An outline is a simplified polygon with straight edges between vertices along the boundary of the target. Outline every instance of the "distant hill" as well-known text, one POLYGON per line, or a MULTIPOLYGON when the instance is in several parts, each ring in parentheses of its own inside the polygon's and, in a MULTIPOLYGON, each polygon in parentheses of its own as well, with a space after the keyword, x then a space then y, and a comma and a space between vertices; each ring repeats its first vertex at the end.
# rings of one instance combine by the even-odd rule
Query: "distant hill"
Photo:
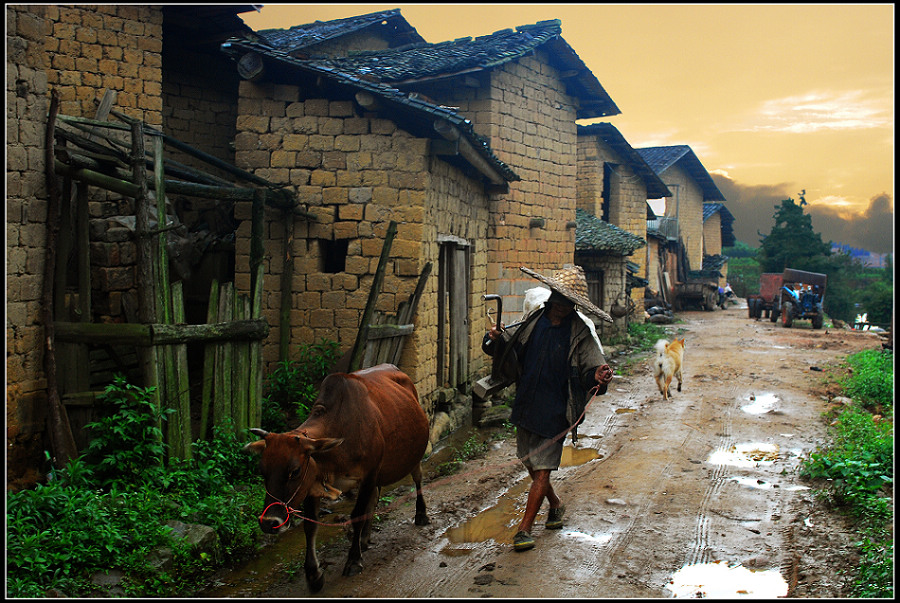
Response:
POLYGON ((893 259, 893 253, 884 254, 872 253, 866 250, 853 247, 849 245, 836 243, 832 243, 832 253, 847 253, 853 258, 857 260, 865 266, 877 268, 885 268, 887 265, 887 258, 893 259))

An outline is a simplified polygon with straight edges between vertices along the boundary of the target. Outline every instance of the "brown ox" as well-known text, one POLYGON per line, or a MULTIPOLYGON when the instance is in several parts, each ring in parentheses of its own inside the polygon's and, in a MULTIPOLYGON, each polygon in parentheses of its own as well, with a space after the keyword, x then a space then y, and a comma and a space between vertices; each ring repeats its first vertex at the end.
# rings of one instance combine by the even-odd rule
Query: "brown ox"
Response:
POLYGON ((336 498, 338 493, 358 487, 357 501, 351 514, 353 529, 351 547, 342 575, 351 576, 362 571, 361 552, 367 548, 372 514, 379 489, 411 474, 416 487, 415 525, 425 525, 429 522, 421 489, 421 460, 427 447, 429 430, 428 419, 419 404, 417 391, 410 378, 393 365, 383 364, 352 373, 334 373, 324 379, 308 419, 296 429, 282 434, 268 433, 260 429, 250 430, 263 438, 246 445, 245 449, 261 455, 260 466, 266 489, 264 511, 260 519, 261 529, 267 533, 277 533, 290 528, 292 506, 302 501, 306 545, 305 574, 311 591, 318 592, 324 584, 324 573, 319 567, 315 548, 317 521, 321 496, 336 498))

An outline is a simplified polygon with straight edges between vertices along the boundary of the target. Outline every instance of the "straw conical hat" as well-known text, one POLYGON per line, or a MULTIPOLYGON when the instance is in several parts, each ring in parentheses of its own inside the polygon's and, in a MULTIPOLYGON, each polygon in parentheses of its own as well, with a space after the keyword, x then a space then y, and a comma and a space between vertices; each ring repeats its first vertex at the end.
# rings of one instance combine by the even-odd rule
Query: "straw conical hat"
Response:
POLYGON ((520 267, 520 270, 540 281, 564 296, 585 311, 594 314, 607 322, 612 323, 613 319, 609 314, 593 304, 588 297, 586 278, 582 267, 577 265, 570 268, 565 268, 554 273, 552 277, 545 277, 526 267, 520 267))

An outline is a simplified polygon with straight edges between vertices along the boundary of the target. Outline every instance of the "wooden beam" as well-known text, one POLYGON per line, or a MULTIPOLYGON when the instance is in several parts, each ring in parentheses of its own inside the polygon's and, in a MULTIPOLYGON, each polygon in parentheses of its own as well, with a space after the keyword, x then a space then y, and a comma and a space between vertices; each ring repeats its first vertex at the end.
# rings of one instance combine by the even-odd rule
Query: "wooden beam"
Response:
POLYGON ((58 341, 97 344, 128 344, 145 346, 197 342, 213 342, 237 339, 263 339, 268 336, 269 326, 264 319, 248 319, 236 321, 219 322, 204 324, 177 324, 103 323, 53 322, 58 341))

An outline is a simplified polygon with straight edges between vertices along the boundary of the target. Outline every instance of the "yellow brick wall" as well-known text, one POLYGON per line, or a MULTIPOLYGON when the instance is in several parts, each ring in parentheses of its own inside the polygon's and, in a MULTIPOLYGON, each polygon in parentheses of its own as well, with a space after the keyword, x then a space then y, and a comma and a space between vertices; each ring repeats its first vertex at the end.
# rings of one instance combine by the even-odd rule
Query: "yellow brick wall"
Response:
MULTIPOLYGON (((358 115, 351 100, 301 99, 297 87, 241 82, 239 107, 236 165, 296 192, 300 201, 317 219, 294 218, 292 298, 290 348, 324 338, 337 341, 343 351, 351 349, 356 337, 390 221, 399 223, 377 308, 391 315, 413 292, 426 262, 433 266, 417 310, 415 333, 406 340, 400 366, 415 382, 427 412, 433 413, 432 393, 443 384, 436 383, 437 345, 438 236, 451 235, 471 244, 472 282, 470 305, 480 304, 485 287, 488 202, 482 185, 429 153, 429 140, 412 136, 393 122, 367 114, 358 115), (347 239, 346 270, 336 273, 323 273, 320 240, 347 239)), ((264 316, 273 327, 280 324, 283 218, 278 210, 267 209, 265 224, 265 275, 264 316)), ((251 203, 237 203, 236 283, 241 291, 249 291, 249 244, 251 203)), ((278 360, 279 332, 274 327, 264 345, 263 360, 270 366, 278 360)), ((477 370, 483 366, 479 331, 472 332, 469 353, 477 370)))
MULTIPOLYGON (((519 319, 525 290, 541 284, 518 270, 523 265, 547 274, 574 262, 577 142, 575 108, 556 69, 551 66, 545 53, 539 50, 535 54, 499 67, 489 73, 476 75, 444 85, 437 84, 424 90, 425 94, 445 104, 457 107, 460 114, 470 119, 476 132, 487 139, 494 154, 521 177, 521 181, 511 182, 508 193, 491 195, 488 205, 490 216, 487 231, 487 292, 501 294, 506 324, 519 319), (530 227, 532 218, 542 220, 543 226, 530 227)), ((472 324, 483 326, 485 305, 478 299, 472 309, 472 324)))
POLYGON ((60 91, 60 113, 75 116, 93 117, 99 100, 106 89, 116 91, 116 109, 157 127, 162 126, 162 6, 120 4, 116 5, 52 5, 44 7, 47 24, 45 43, 47 61, 48 85, 60 91))
POLYGON ((7 483, 20 479, 21 468, 40 466, 49 443, 42 440, 46 417, 46 379, 43 368, 44 336, 39 316, 46 248, 47 197, 44 158, 44 140, 51 89, 59 92, 60 114, 93 117, 104 89, 117 91, 117 108, 154 125, 161 125, 161 7, 129 5, 7 5, 7 232, 7 483))

